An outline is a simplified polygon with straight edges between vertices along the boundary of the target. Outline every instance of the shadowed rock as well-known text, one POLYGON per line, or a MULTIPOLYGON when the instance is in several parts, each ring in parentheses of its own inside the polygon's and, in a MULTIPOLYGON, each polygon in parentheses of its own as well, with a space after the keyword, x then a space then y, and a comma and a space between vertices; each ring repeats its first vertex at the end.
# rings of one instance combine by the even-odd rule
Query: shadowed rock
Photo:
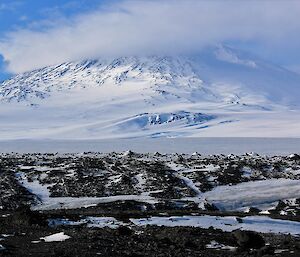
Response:
POLYGON ((265 246, 265 241, 262 236, 255 232, 251 231, 246 231, 236 230, 232 232, 237 241, 237 243, 241 249, 251 249, 249 248, 259 249, 265 246))

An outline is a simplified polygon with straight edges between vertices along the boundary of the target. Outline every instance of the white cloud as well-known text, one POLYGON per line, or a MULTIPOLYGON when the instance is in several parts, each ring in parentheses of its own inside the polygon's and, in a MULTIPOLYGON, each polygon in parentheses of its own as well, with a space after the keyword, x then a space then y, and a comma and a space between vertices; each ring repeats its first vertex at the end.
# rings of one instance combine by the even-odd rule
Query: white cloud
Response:
POLYGON ((77 59, 110 56, 148 54, 173 54, 197 51, 208 45, 230 40, 256 40, 262 42, 277 44, 286 44, 292 41, 294 45, 300 44, 300 38, 297 34, 300 30, 300 1, 246 1, 216 0, 212 1, 190 0, 125 0, 87 14, 83 14, 69 20, 47 21, 51 26, 41 29, 31 28, 10 32, 0 42, 0 52, 8 64, 8 70, 15 73, 26 71, 49 65, 77 59))

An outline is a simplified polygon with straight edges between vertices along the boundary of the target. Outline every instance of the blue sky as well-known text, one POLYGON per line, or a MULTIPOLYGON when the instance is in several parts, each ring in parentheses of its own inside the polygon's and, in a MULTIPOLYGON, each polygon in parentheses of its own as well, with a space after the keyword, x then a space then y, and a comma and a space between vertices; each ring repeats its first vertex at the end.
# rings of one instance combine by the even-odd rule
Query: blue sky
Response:
POLYGON ((35 22, 49 18, 53 18, 61 16, 70 17, 74 15, 92 10, 100 5, 109 2, 113 2, 108 0, 0 0, 0 36, 2 36, 8 31, 22 27, 25 27, 35 22))
MULTIPOLYGON (((85 12, 88 12, 98 7, 103 4, 105 4, 110 0, 0 0, 0 38, 4 37, 8 32, 16 30, 30 26, 34 26, 34 24, 49 19, 61 18, 62 17, 69 18, 85 12)), ((9 77, 11 75, 5 71, 5 65, 3 62, 3 57, 4 56, 0 55, 0 81, 9 77)))
POLYGON ((117 55, 169 53, 183 53, 196 51, 210 44, 225 43, 253 53, 265 59, 296 71, 300 71, 300 53, 299 49, 300 41, 300 0, 255 1, 230 0, 226 1, 220 0, 211 1, 205 0, 61 0, 0 0, 0 81, 16 73, 27 71, 45 66, 75 59, 98 57, 105 55, 117 55))

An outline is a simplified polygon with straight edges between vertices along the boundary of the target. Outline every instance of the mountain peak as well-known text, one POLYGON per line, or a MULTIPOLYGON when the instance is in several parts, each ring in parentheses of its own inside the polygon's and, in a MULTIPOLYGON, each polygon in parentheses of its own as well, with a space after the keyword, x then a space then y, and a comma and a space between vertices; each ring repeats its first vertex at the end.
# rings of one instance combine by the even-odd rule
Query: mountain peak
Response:
MULTIPOLYGON (((0 84, 0 103, 2 107, 2 115, 9 118, 18 116, 22 113, 29 115, 33 110, 38 118, 30 117, 33 123, 39 121, 52 122, 53 129, 45 130, 41 124, 37 125, 40 136, 59 135, 80 135, 84 137, 93 137, 118 135, 131 136, 147 135, 172 136, 193 135, 202 129, 209 129, 216 126, 228 126, 232 123, 238 122, 244 118, 232 113, 238 113, 244 115, 248 113, 256 113, 260 115, 266 112, 299 108, 299 94, 300 76, 254 58, 246 54, 224 46, 219 46, 215 48, 210 48, 195 56, 136 56, 115 58, 95 59, 63 63, 18 75, 0 84)), ((33 130, 31 123, 25 121, 26 133, 33 130)), ((22 131, 15 135, 23 135, 22 131)))

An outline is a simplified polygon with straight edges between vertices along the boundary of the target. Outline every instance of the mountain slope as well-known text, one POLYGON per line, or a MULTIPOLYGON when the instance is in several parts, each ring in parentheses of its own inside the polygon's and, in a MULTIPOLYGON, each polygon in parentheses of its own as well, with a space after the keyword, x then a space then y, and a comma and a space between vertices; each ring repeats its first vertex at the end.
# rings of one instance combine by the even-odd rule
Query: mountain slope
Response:
POLYGON ((167 56, 125 57, 113 59, 99 59, 65 63, 18 75, 0 85, 0 116, 1 120, 0 137, 5 138, 30 138, 34 137, 67 138, 87 138, 184 136, 299 136, 300 120, 298 116, 300 91, 300 76, 279 67, 274 66, 227 47, 210 48, 195 56, 167 56))

